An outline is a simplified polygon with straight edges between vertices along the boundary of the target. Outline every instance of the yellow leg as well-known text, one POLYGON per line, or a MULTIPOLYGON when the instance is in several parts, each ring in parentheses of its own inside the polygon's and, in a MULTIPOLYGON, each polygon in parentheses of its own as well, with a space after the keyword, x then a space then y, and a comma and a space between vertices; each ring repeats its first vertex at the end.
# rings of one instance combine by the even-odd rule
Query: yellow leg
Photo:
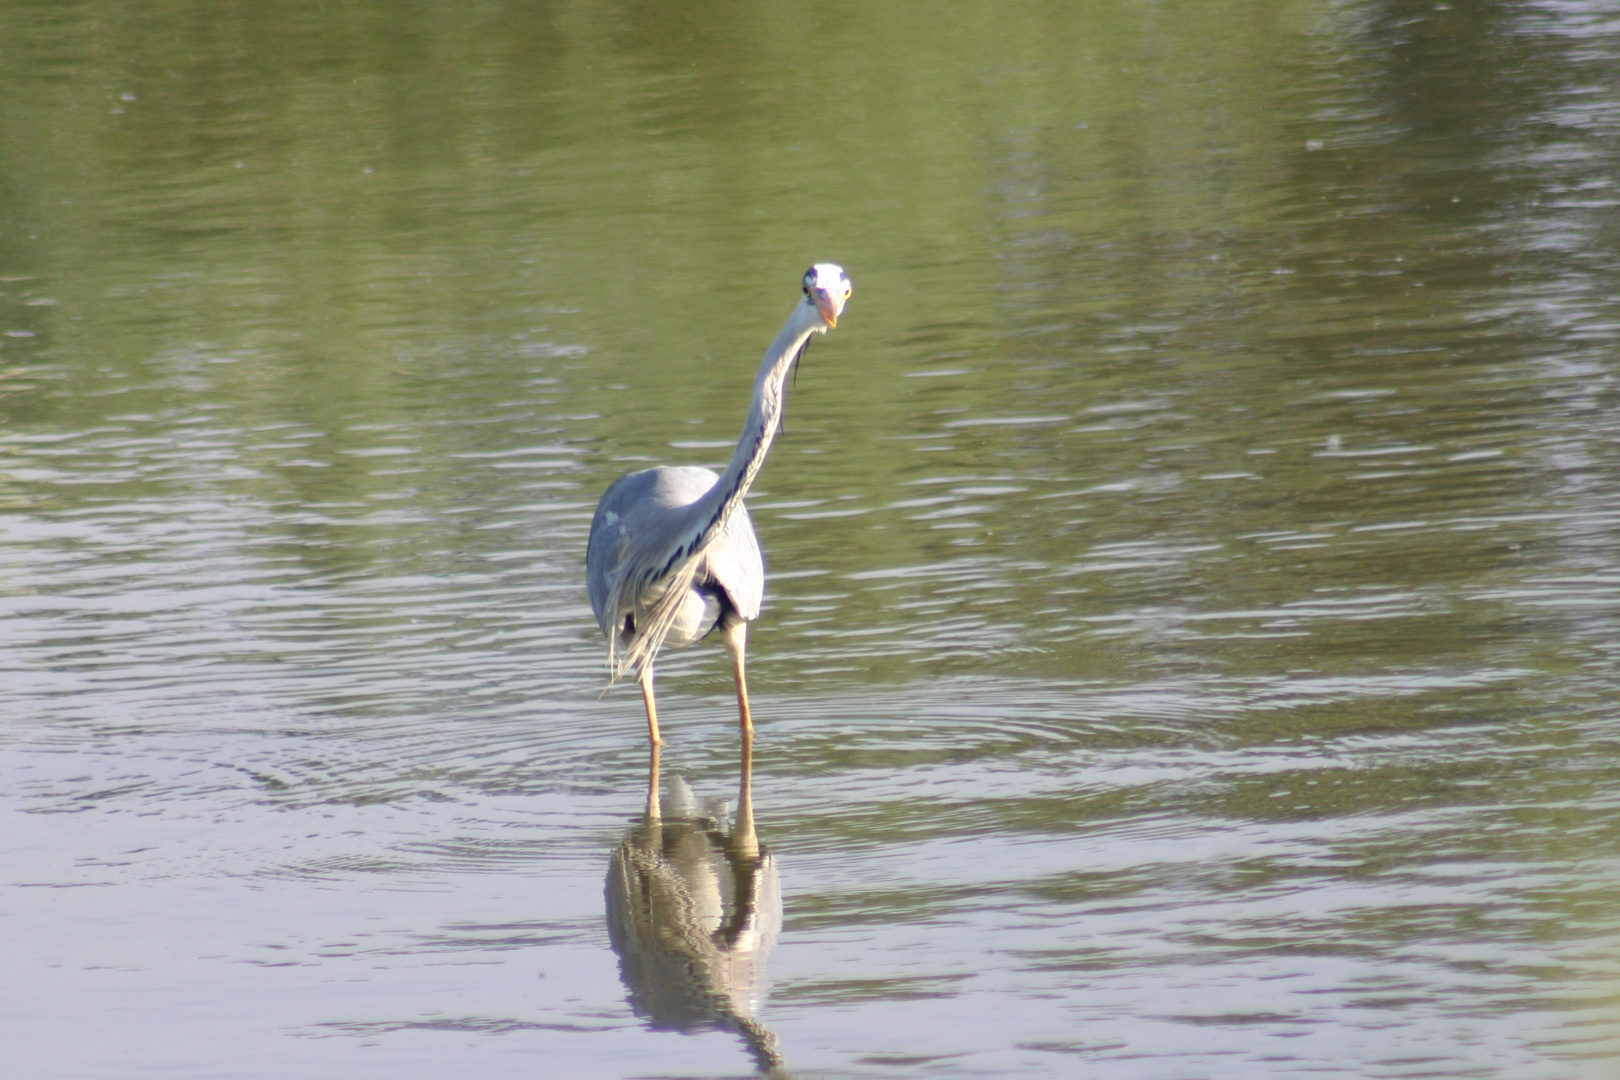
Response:
POLYGON ((660 747, 656 742, 650 746, 649 755, 648 786, 646 808, 646 823, 657 824, 661 819, 660 792, 660 747))
POLYGON ((753 858, 758 856, 759 847, 755 830, 752 803, 753 728, 745 673, 746 623, 740 621, 723 629, 723 640, 731 659, 737 690, 741 733, 739 791, 732 841, 733 850, 744 857, 753 858))
POLYGON ((651 662, 643 666, 639 676, 648 722, 650 743, 654 747, 660 747, 663 743, 660 734, 653 684, 653 671, 651 662))
POLYGON ((741 733, 745 752, 751 755, 753 730, 745 673, 746 629, 747 623, 740 620, 723 628, 723 640, 731 660, 736 684, 740 718, 741 733))

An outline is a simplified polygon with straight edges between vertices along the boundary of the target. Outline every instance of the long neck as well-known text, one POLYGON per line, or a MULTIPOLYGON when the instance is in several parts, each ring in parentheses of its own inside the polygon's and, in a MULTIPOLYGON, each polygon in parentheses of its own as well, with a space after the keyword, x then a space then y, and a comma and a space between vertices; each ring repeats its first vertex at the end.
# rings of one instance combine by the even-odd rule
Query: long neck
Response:
POLYGON ((631 570, 615 582, 607 606, 613 612, 635 611, 637 632, 621 659, 610 644, 610 659, 616 679, 631 670, 644 670, 658 652, 683 603, 696 566, 696 558, 725 526, 740 504, 763 463, 779 425, 786 374, 812 334, 826 327, 814 306, 800 302, 766 353, 760 368, 746 424, 727 470, 707 492, 685 509, 662 556, 631 564, 631 570), (661 580, 665 583, 644 612, 641 606, 649 588, 661 580))
POLYGON ((766 352, 756 378, 755 388, 746 423, 728 467, 713 487, 690 507, 691 530, 687 534, 689 541, 682 545, 688 553, 700 550, 720 531, 740 503, 760 470, 780 424, 786 378, 789 370, 812 334, 825 329, 825 324, 812 304, 802 303, 796 305, 786 324, 766 352))

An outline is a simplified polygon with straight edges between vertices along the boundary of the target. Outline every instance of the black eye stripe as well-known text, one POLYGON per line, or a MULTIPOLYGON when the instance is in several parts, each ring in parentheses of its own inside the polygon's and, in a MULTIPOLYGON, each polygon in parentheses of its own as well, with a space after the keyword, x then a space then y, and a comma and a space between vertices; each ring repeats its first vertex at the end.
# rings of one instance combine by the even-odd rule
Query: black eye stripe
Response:
POLYGON ((824 277, 818 266, 812 266, 804 275, 802 286, 804 292, 809 295, 815 288, 834 293, 840 285, 846 298, 854 289, 847 273, 840 267, 834 265, 828 268, 836 273, 831 277, 824 277))

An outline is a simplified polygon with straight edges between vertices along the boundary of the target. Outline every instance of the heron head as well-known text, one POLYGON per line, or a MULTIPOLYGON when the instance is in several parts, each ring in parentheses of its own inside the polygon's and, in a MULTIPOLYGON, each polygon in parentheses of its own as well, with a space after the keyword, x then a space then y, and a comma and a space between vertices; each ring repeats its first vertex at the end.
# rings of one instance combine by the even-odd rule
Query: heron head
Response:
POLYGON ((803 281, 803 290, 806 296, 806 303, 815 307, 829 328, 834 328, 852 291, 852 285, 841 267, 831 263, 816 263, 805 273, 803 281))

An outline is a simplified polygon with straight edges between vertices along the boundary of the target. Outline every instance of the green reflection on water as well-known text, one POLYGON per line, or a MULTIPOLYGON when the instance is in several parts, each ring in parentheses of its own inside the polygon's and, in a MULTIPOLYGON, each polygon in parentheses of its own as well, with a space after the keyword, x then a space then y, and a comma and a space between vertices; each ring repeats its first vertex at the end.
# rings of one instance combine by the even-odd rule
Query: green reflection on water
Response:
MULTIPOLYGON (((340 666, 329 697, 297 706, 436 726, 512 640, 566 659, 506 693, 503 738, 523 756, 529 715, 598 675, 580 565, 591 505, 613 476, 646 462, 722 462, 741 420, 756 362, 811 259, 840 260, 858 285, 848 316, 808 357, 754 504, 774 578, 751 663, 775 721, 769 767, 860 802, 788 807, 801 851, 908 851, 935 837, 1113 837, 1100 854, 1152 842, 1155 823, 1253 833, 1285 855, 1075 870, 1072 859, 914 888, 886 881, 799 896, 799 929, 923 920, 982 905, 1237 893, 1474 861, 1486 867, 1455 907, 1406 905, 1393 884, 1349 917, 1287 926, 1320 951, 1405 947, 1412 938, 1587 941, 1613 933, 1613 889, 1566 867, 1613 858, 1616 470, 1612 338, 1620 320, 1613 35, 1581 6, 1389 3, 855 4, 6 4, 0 12, 0 507, 37 528, 0 592, 85 597, 242 579, 362 587, 282 601, 273 620, 244 600, 197 650, 207 660, 340 666), (1496 861, 1536 862, 1542 877, 1518 894, 1487 883, 1496 861), (866 682, 901 684, 868 710, 852 721, 839 694, 866 682), (1507 902, 1523 925, 1491 932, 1483 912, 1507 902), (512 565, 538 585, 514 602, 512 565), (1367 825, 1324 841, 1322 821, 1367 825)), ((376 800, 496 772, 409 728, 409 776, 367 774, 369 750, 289 769, 289 804, 338 799, 351 772, 376 800)), ((836 1002, 954 994, 957 974, 887 974, 790 986, 783 1001, 836 1002)), ((37 665, 57 671, 162 637, 131 619, 121 638, 89 625, 37 665)), ((721 666, 702 656, 670 662, 677 686, 722 691, 721 666)), ((1032 957, 1051 967, 1115 964, 1114 953, 1072 943, 1032 957)), ((1230 951, 1284 949, 1260 933, 1230 951)))
MULTIPOLYGON (((7 319, 5 416, 11 430, 126 430, 135 463, 61 485, 13 480, 7 501, 42 506, 204 489, 263 507, 278 550, 330 572, 430 567, 476 542, 491 501, 566 504, 550 542, 577 545, 580 508, 628 462, 725 458, 756 357, 810 257, 844 260, 860 285, 847 325, 811 355, 758 501, 774 568, 822 575, 779 579, 780 622, 762 634, 876 633, 884 660, 829 656, 809 670, 980 670, 985 656, 1046 674, 1106 674, 1137 663, 1360 672, 1405 663, 1502 663, 1503 642, 1539 631, 1492 597, 1560 559, 1561 526, 1590 512, 1557 464, 1581 433, 1558 363, 1579 375, 1611 276, 1583 256, 1525 238, 1584 220, 1539 209, 1549 98, 1586 74, 1531 35, 1491 50, 1513 9, 1488 5, 1469 21, 1423 5, 1330 9, 1310 4, 972 7, 729 5, 700 14, 663 5, 175 5, 152 10, 88 3, 7 8, 0 245, 7 319), (189 431, 168 469, 136 451, 189 431), (911 634, 958 619, 964 638, 911 634)), ((1576 160, 1557 182, 1576 187, 1597 166, 1576 160)))

